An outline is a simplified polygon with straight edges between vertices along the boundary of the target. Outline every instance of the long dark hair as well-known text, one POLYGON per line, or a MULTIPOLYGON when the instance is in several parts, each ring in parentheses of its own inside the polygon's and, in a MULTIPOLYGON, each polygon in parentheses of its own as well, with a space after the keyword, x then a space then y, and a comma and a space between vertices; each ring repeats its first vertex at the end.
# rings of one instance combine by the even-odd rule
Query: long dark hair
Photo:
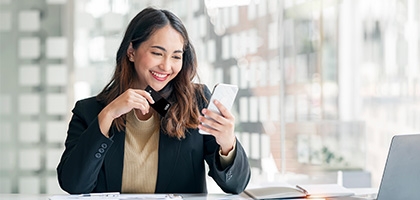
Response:
MULTIPOLYGON (((196 95, 204 96, 201 84, 193 84, 193 80, 197 75, 197 63, 195 51, 193 46, 190 42, 186 29, 180 19, 170 11, 148 7, 143 10, 134 17, 129 24, 116 55, 116 67, 112 79, 97 96, 97 99, 107 105, 125 91, 133 86, 138 77, 134 67, 134 63, 130 62, 127 56, 127 50, 131 42, 133 48, 137 49, 144 41, 148 40, 155 31, 169 24, 184 38, 182 68, 178 75, 159 92, 172 103, 172 105, 165 117, 161 118, 161 126, 165 133, 173 137, 181 138, 185 137, 185 130, 189 128, 197 128, 199 123, 198 118, 200 116, 198 106, 196 95)), ((120 132, 125 126, 126 115, 123 115, 118 118, 114 119, 113 124, 120 132)))

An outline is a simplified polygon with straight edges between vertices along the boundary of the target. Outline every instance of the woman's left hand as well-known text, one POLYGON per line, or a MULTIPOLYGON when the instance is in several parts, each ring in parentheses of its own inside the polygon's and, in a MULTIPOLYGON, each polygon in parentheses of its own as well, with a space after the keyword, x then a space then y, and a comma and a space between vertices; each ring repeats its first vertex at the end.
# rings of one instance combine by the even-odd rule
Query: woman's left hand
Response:
POLYGON ((234 132, 235 118, 228 109, 219 102, 220 101, 215 100, 214 103, 219 110, 221 115, 214 112, 205 108, 201 111, 204 115, 199 118, 201 123, 198 128, 211 134, 216 138, 216 142, 220 145, 223 155, 227 155, 233 148, 236 141, 234 132), (206 126, 202 125, 206 123, 206 126))

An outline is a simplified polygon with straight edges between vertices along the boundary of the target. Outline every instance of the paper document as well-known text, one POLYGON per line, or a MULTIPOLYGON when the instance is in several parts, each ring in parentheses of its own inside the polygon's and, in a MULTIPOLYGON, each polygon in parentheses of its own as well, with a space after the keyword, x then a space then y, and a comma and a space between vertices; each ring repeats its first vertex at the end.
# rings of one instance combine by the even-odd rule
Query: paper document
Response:
POLYGON ((171 194, 121 194, 117 192, 118 193, 92 193, 88 194, 72 195, 58 195, 52 196, 48 199, 51 200, 63 200, 84 199, 97 199, 116 200, 123 200, 127 199, 142 200, 148 199, 149 200, 179 200, 183 199, 181 195, 171 194))

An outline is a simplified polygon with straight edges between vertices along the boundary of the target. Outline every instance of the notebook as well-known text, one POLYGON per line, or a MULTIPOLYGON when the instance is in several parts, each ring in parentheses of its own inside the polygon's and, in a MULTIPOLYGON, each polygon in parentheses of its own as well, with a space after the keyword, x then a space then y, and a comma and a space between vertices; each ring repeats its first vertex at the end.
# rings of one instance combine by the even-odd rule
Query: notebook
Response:
POLYGON ((350 196, 354 195, 354 192, 337 184, 299 184, 301 185, 291 186, 287 185, 281 186, 271 186, 252 188, 246 189, 242 195, 239 196, 246 197, 250 197, 253 199, 279 199, 302 198, 314 198, 335 197, 350 196))
MULTIPOLYGON (((397 135, 392 138, 389 150, 378 193, 376 200, 420 200, 420 194, 419 192, 420 188, 420 134, 411 134, 409 135, 397 135)), ((360 199, 362 198, 345 197, 347 198, 340 198, 340 200, 360 199)))

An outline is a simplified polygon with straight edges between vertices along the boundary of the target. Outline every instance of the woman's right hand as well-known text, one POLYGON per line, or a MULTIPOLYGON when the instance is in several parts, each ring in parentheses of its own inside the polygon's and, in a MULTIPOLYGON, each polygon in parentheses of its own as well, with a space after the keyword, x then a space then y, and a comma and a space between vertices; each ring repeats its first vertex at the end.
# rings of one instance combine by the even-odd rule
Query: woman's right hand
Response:
POLYGON ((137 109, 141 111, 144 116, 149 112, 150 107, 149 102, 153 105, 154 101, 150 94, 144 90, 136 89, 128 89, 110 103, 99 113, 98 118, 100 128, 102 133, 107 137, 109 137, 108 133, 111 126, 113 120, 121 116, 122 115, 127 113, 133 109, 137 109))

